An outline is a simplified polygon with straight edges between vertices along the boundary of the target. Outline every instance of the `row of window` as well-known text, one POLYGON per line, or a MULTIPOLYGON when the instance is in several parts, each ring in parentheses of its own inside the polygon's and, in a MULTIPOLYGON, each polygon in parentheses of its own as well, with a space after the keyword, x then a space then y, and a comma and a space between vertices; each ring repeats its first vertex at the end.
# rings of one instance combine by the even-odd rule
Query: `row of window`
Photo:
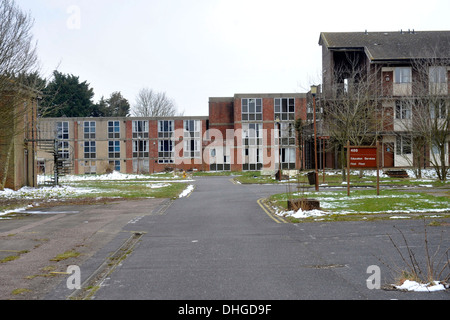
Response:
MULTIPOLYGON (((396 100, 396 106, 395 115, 396 119, 411 119, 413 112, 413 106, 418 104, 411 100, 396 100)), ((428 112, 431 119, 442 119, 446 118, 448 112, 446 103, 444 100, 440 100, 433 105, 431 105, 428 112)))
MULTIPOLYGON (((244 98, 241 101, 242 121, 262 121, 263 119, 262 115, 263 111, 263 98, 244 98)), ((295 98, 275 98, 274 101, 274 114, 276 119, 283 121, 291 120, 295 120, 295 98)))
MULTIPOLYGON (((430 66, 429 69, 429 82, 433 84, 440 84, 447 83, 447 66, 430 66)), ((394 83, 412 83, 412 67, 396 67, 394 73, 394 83)))
MULTIPOLYGON (((275 119, 283 121, 295 120, 295 98, 276 98, 274 101, 275 119)), ((249 99, 245 98, 242 101, 242 121, 262 121, 262 98, 249 99)), ((149 137, 149 124, 147 120, 137 120, 132 122, 132 131, 133 139, 144 139, 149 137)), ((184 120, 184 136, 192 138, 200 138, 201 128, 201 122, 198 120, 184 120)), ((174 129, 174 120, 160 120, 158 123, 158 137, 164 139, 172 138, 174 129)), ((84 139, 96 140, 96 121, 84 121, 83 126, 84 139)), ((120 139, 120 121, 108 121, 108 139, 120 139)), ((65 140, 69 139, 69 122, 57 122, 57 136, 59 140, 65 140)))
MULTIPOLYGON (((149 130, 148 121, 143 120, 132 121, 132 131, 134 139, 148 138, 148 132, 149 130)), ((185 120, 184 125, 185 137, 200 138, 201 126, 201 122, 198 120, 185 120)), ((160 138, 170 138, 173 136, 174 126, 174 120, 160 120, 158 126, 158 133, 160 138)), ((57 122, 56 126, 57 136, 58 140, 69 140, 69 122, 65 121, 66 122, 57 122)), ((84 131, 84 139, 96 139, 96 121, 86 121, 83 123, 84 131)), ((108 121, 108 139, 120 139, 120 121, 108 121)))

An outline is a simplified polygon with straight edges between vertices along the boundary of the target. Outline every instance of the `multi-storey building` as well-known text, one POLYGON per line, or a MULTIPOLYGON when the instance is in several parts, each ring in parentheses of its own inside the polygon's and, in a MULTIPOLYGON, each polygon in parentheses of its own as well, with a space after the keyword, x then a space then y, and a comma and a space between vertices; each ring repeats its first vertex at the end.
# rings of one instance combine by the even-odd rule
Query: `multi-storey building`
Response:
MULTIPOLYGON (((59 158, 71 160, 72 168, 71 173, 78 174, 103 173, 114 170, 125 173, 148 173, 159 172, 169 169, 174 170, 227 171, 278 170, 280 161, 282 169, 300 169, 300 149, 297 144, 294 123, 297 118, 306 118, 306 94, 240 94, 227 98, 209 98, 209 117, 128 118, 44 118, 39 120, 40 139, 44 140, 56 138, 59 158)), ((42 172, 53 173, 53 158, 44 150, 39 150, 38 155, 38 165, 42 172)))
POLYGON ((444 135, 446 140, 443 157, 448 163, 448 122, 449 116, 448 112, 450 84, 450 31, 437 31, 419 32, 412 30, 393 32, 365 32, 321 33, 319 43, 322 47, 323 79, 322 94, 319 99, 324 108, 331 103, 341 103, 346 99, 355 101, 363 96, 369 97, 366 103, 374 106, 372 111, 379 121, 372 129, 372 134, 377 136, 383 145, 382 163, 383 167, 393 167, 426 166, 439 161, 436 138, 431 131, 433 126, 441 126, 438 131, 444 135))
MULTIPOLYGON (((341 112, 345 103, 352 108, 359 104, 366 114, 353 114, 354 119, 361 127, 351 129, 353 136, 367 135, 360 140, 365 143, 376 140, 382 142, 382 167, 429 166, 437 152, 436 137, 424 138, 430 132, 417 120, 424 119, 443 126, 440 131, 444 133, 444 162, 449 162, 448 152, 450 136, 448 129, 449 121, 450 31, 427 32, 400 32, 321 33, 319 43, 322 47, 323 79, 321 92, 313 99, 310 93, 274 94, 237 94, 232 97, 213 97, 209 99, 209 115, 200 117, 134 118, 63 118, 39 119, 40 139, 54 139, 57 157, 71 164, 70 172, 77 174, 102 173, 115 170, 125 173, 150 173, 168 170, 233 171, 311 169, 316 167, 341 168, 339 152, 345 142, 338 146, 326 120, 330 112, 330 104, 334 103, 341 112), (317 136, 314 137, 312 114, 317 112, 317 136), (301 138, 297 133, 295 124, 298 119, 302 120, 301 138), (316 112, 313 101, 317 102, 316 112)), ((44 149, 38 152, 39 168, 47 173, 53 172, 52 166, 54 161, 44 149)))

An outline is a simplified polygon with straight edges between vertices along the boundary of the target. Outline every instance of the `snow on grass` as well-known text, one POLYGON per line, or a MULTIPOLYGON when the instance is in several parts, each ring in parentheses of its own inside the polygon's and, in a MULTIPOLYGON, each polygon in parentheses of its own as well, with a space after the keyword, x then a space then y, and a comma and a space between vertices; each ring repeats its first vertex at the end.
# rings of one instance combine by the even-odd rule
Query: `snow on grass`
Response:
MULTIPOLYGON (((99 175, 69 175, 60 178, 61 186, 51 186, 35 188, 27 187, 22 188, 16 191, 9 189, 0 190, 0 199, 9 200, 9 199, 22 200, 33 200, 52 201, 88 195, 95 193, 102 194, 111 192, 112 188, 103 189, 101 186, 92 188, 83 186, 83 182, 89 183, 96 182, 108 182, 139 183, 144 183, 147 188, 155 190, 170 187, 172 183, 193 181, 194 180, 182 179, 176 175, 171 175, 155 174, 151 175, 131 174, 125 174, 115 171, 109 174, 99 175)), ((15 209, 6 207, 4 211, 0 211, 0 216, 19 211, 24 210, 24 208, 17 208, 15 209)), ((179 197, 188 195, 192 190, 190 185, 179 197)), ((38 178, 38 182, 42 183, 49 179, 41 174, 38 178)))
MULTIPOLYGON (((0 199, 13 200, 11 199, 28 200, 40 200, 51 201, 59 199, 75 197, 80 195, 87 194, 91 194, 98 191, 97 190, 88 188, 77 188, 69 186, 57 186, 53 187, 46 187, 38 188, 24 187, 16 191, 9 189, 5 189, 0 192, 0 199)), ((4 216, 11 213, 23 211, 33 207, 33 205, 28 205, 27 207, 11 209, 10 210, 0 211, 0 216, 4 216)))
POLYGON ((437 281, 433 281, 432 283, 428 283, 424 284, 416 282, 417 281, 405 280, 403 284, 399 286, 395 286, 397 289, 402 290, 420 292, 430 292, 446 290, 445 285, 437 281))
MULTIPOLYGON (((319 201, 321 210, 305 211, 288 211, 275 207, 274 208, 278 215, 287 217, 300 218, 321 217, 335 215, 348 215, 352 214, 367 215, 372 215, 381 214, 392 215, 391 219, 405 219, 410 218, 409 214, 444 214, 450 212, 450 202, 441 197, 432 197, 424 194, 416 193, 404 193, 394 194, 390 192, 386 194, 378 196, 373 193, 367 194, 366 191, 354 192, 353 196, 348 197, 342 192, 323 192, 319 194, 312 192, 293 193, 291 197, 297 197, 306 198, 311 197, 319 201)), ((286 196, 276 201, 287 201, 286 196)))
POLYGON ((69 186, 55 186, 53 187, 42 187, 40 188, 24 187, 16 191, 9 189, 5 189, 2 191, 0 191, 0 198, 9 199, 22 199, 26 200, 39 199, 46 199, 63 198, 72 197, 84 194, 96 192, 96 189, 84 188, 77 188, 69 186))
POLYGON ((154 179, 154 177, 149 175, 135 174, 126 174, 115 171, 109 174, 99 175, 71 175, 65 176, 60 178, 60 182, 64 182, 85 181, 99 181, 122 180, 135 180, 154 179))
POLYGON ((328 214, 327 212, 315 209, 315 210, 304 211, 301 209, 297 210, 299 211, 293 211, 295 210, 289 211, 277 211, 276 214, 280 216, 287 217, 291 217, 300 219, 303 218, 316 217, 320 217, 324 216, 328 214))
POLYGON ((167 187, 171 185, 168 183, 153 183, 151 184, 150 184, 145 185, 151 189, 157 189, 167 187))

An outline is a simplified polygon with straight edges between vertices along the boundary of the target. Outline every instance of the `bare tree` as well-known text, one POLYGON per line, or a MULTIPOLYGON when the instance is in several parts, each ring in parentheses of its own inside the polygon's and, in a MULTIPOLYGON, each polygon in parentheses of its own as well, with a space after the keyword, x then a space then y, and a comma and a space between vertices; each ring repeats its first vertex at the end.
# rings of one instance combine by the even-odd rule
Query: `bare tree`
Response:
POLYGON ((162 92, 154 92, 153 90, 146 88, 142 88, 139 92, 137 96, 135 104, 132 111, 133 116, 140 117, 164 117, 175 116, 177 112, 177 109, 173 100, 167 97, 166 93, 162 92))
MULTIPOLYGON (((373 145, 378 137, 378 134, 381 128, 382 118, 378 108, 379 103, 375 88, 376 80, 376 69, 369 72, 360 61, 359 57, 349 53, 342 64, 336 67, 333 75, 335 80, 333 87, 328 89, 327 94, 320 100, 323 110, 323 133, 329 135, 335 148, 340 151, 340 157, 342 169, 344 169, 346 156, 344 147, 348 141, 353 145, 357 146, 366 145, 373 145)), ((345 178, 345 169, 343 171, 343 178, 345 178)))
POLYGON ((0 0, 0 75, 10 77, 24 72, 28 73, 36 69, 37 64, 36 45, 33 41, 33 37, 31 31, 34 21, 29 14, 24 13, 16 5, 14 0, 0 0))
POLYGON ((31 31, 34 21, 29 14, 24 13, 19 7, 17 7, 14 0, 0 0, 0 117, 0 157, 3 164, 1 175, 0 188, 4 188, 8 174, 10 163, 16 137, 27 129, 27 123, 36 119, 24 119, 30 111, 31 104, 26 102, 29 97, 25 97, 33 90, 30 88, 25 88, 21 81, 25 78, 31 79, 23 75, 36 73, 38 66, 37 59, 36 48, 31 31))
POLYGON ((450 101, 450 96, 448 90, 448 73, 447 69, 450 64, 449 59, 433 58, 436 54, 428 54, 432 58, 424 59, 417 59, 412 62, 413 77, 411 86, 413 95, 402 99, 396 102, 396 108, 397 118, 401 118, 406 114, 402 121, 397 121, 397 125, 410 142, 412 155, 403 157, 416 169, 416 176, 421 176, 421 167, 426 165, 427 159, 435 170, 439 180, 446 181, 449 169, 448 148, 450 140, 450 115, 449 111, 450 101))

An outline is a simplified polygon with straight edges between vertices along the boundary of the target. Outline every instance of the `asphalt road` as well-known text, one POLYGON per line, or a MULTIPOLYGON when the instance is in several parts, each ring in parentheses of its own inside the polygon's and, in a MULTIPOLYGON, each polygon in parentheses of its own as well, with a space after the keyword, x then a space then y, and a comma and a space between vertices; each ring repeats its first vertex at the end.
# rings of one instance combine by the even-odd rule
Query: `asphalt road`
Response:
MULTIPOLYGON (((450 298, 448 290, 434 293, 403 292, 368 288, 367 279, 372 275, 367 272, 368 266, 377 265, 381 271, 381 285, 391 284, 398 274, 393 270, 394 266, 405 269, 404 263, 387 235, 391 235, 401 250, 407 249, 395 226, 401 230, 408 242, 408 247, 415 251, 417 260, 422 260, 424 243, 424 228, 422 220, 391 220, 371 222, 355 222, 288 224, 273 218, 258 204, 258 200, 273 193, 287 191, 284 186, 254 185, 236 185, 231 182, 229 177, 196 178, 194 191, 190 196, 167 203, 135 216, 132 221, 124 225, 120 232, 80 266, 82 283, 96 290, 69 290, 64 279, 56 288, 46 295, 45 299, 62 299, 86 297, 95 300, 321 300, 387 300, 391 299, 410 300, 446 300, 450 298), (111 259, 111 253, 117 254, 111 259)), ((427 233, 430 246, 441 244, 441 248, 450 248, 450 239, 447 224, 428 228, 427 233)), ((124 212, 131 213, 133 209, 128 210, 123 206, 124 212)))

